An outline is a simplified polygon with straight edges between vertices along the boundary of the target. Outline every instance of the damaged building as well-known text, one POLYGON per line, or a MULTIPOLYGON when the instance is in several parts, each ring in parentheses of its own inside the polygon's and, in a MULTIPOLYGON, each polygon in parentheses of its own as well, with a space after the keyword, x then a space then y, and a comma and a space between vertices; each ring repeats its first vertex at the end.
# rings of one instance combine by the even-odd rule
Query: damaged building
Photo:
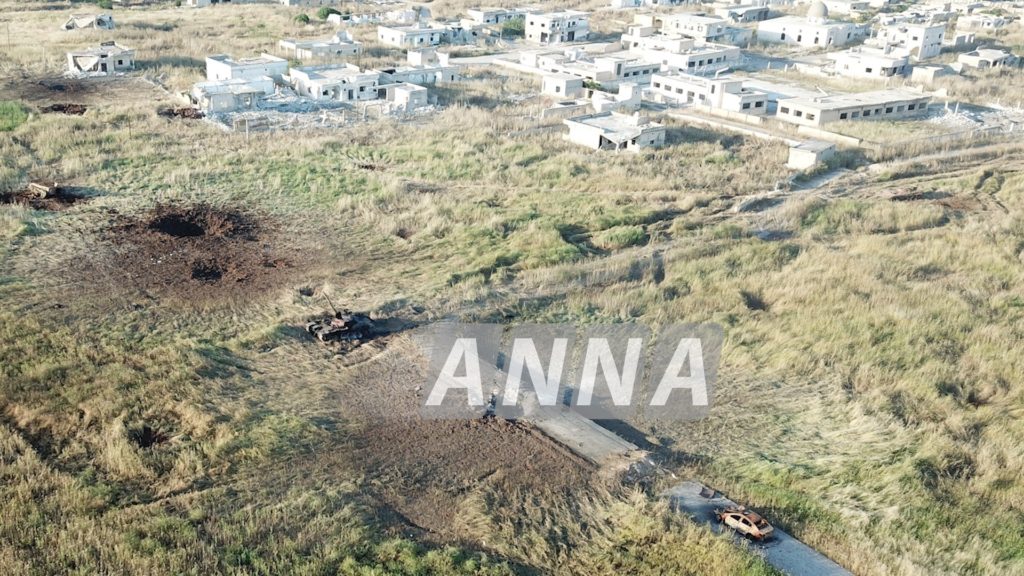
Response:
POLYGON ((570 129, 565 138, 571 142, 597 150, 607 150, 636 152, 642 149, 663 146, 666 140, 666 130, 663 125, 650 121, 647 117, 637 114, 629 115, 612 112, 605 112, 569 118, 562 122, 570 129))
POLYGON ((292 39, 284 39, 279 42, 279 49, 289 56, 300 60, 323 59, 358 55, 362 53, 362 44, 354 39, 349 31, 339 31, 331 38, 324 40, 309 40, 303 41, 292 39))
POLYGON ((77 14, 69 17, 69 18, 62 27, 63 30, 92 29, 112 30, 115 28, 114 17, 110 14, 77 14))
POLYGON ((82 50, 67 52, 68 71, 72 73, 85 74, 109 74, 134 70, 134 50, 122 46, 113 41, 103 42, 100 46, 82 50))

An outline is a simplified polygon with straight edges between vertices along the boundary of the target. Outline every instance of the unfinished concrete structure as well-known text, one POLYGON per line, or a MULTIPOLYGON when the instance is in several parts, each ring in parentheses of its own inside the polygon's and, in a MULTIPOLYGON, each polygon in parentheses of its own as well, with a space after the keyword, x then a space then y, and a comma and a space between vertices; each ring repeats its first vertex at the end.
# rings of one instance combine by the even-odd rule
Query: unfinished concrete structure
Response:
POLYGON ((651 94, 658 101, 675 104, 696 104, 743 114, 762 115, 767 114, 768 93, 745 86, 743 80, 726 75, 709 77, 677 72, 668 74, 656 74, 652 80, 651 94))
POLYGON ((447 28, 433 26, 422 23, 417 23, 410 26, 378 26, 378 40, 387 45, 404 48, 413 48, 427 46, 436 46, 443 42, 447 34, 447 28))
POLYGON ((763 21, 768 19, 770 15, 770 8, 765 4, 728 4, 715 8, 715 15, 732 23, 750 23, 763 21))
POLYGON ((328 100, 346 102, 379 99, 377 87, 380 83, 381 73, 374 71, 363 71, 357 66, 350 64, 311 66, 292 68, 288 76, 290 84, 298 95, 314 100, 328 100))
POLYGON ((265 76, 257 79, 245 79, 241 78, 202 82, 195 84, 190 94, 190 101, 208 114, 231 112, 256 109, 264 97, 275 93, 275 85, 273 80, 265 76))
POLYGON ((479 25, 494 25, 517 19, 523 19, 526 15, 526 11, 521 9, 513 9, 486 7, 467 9, 468 20, 479 25))
POLYGON ((822 141, 814 140, 809 140, 790 146, 787 164, 787 167, 796 170, 804 170, 812 168, 826 161, 834 156, 836 149, 834 144, 822 141))
POLYGON ((728 24, 724 18, 702 14, 688 13, 644 15, 635 17, 634 22, 643 26, 659 27, 663 34, 676 34, 695 39, 711 42, 716 41, 724 35, 728 24))
POLYGON ((867 119, 892 120, 924 115, 927 111, 930 98, 924 94, 904 89, 893 89, 861 93, 815 97, 803 97, 780 99, 778 103, 777 119, 793 123, 816 127, 835 121, 867 119))
POLYGON ((909 59, 905 52, 892 49, 891 47, 881 48, 875 48, 864 46, 859 46, 842 51, 827 54, 833 62, 831 70, 838 75, 857 78, 882 79, 908 75, 912 67, 909 63, 909 59))
POLYGON ((134 70, 134 50, 120 45, 113 41, 103 42, 100 46, 82 50, 67 52, 67 59, 68 71, 73 74, 109 74, 134 70))
POLYGON ((649 83, 651 76, 660 70, 660 65, 629 55, 624 56, 616 54, 594 56, 578 50, 563 51, 535 51, 521 53, 520 64, 537 72, 546 74, 550 73, 571 75, 609 89, 616 89, 621 81, 643 84, 649 83))
POLYGON ((530 42, 541 44, 556 44, 583 41, 589 37, 589 13, 573 10, 560 11, 562 12, 533 13, 526 15, 525 32, 525 39, 530 42))
POLYGON ((940 54, 945 37, 945 25, 940 23, 934 24, 930 23, 924 24, 902 23, 882 26, 877 30, 871 40, 873 44, 883 47, 892 47, 902 49, 914 61, 924 60, 936 57, 940 54))
POLYGON ((958 55, 957 62, 963 67, 981 69, 993 68, 1007 66, 1012 66, 1018 64, 1018 58, 1011 53, 1003 50, 982 48, 971 52, 958 55))
POLYGON ((114 17, 110 14, 78 14, 70 16, 62 27, 65 30, 88 29, 95 29, 112 30, 115 28, 114 17))
POLYGON ((410 50, 407 54, 407 65, 387 68, 383 68, 376 70, 382 75, 382 83, 393 83, 404 82, 419 85, 429 85, 455 82, 460 80, 459 67, 451 64, 447 53, 439 52, 432 47, 410 50))
POLYGON ((542 93, 546 95, 555 96, 561 98, 579 98, 583 96, 585 92, 583 79, 574 75, 562 73, 551 73, 543 76, 542 81, 542 93))
POLYGON ((756 36, 758 41, 768 43, 781 43, 802 46, 806 48, 840 46, 850 43, 866 35, 868 28, 853 23, 833 21, 829 20, 827 7, 819 0, 815 0, 810 6, 806 17, 788 16, 766 20, 758 23, 756 36))
POLYGON ((574 143, 597 150, 608 150, 636 152, 645 148, 658 147, 664 145, 666 138, 666 128, 638 114, 628 115, 612 112, 604 112, 570 118, 563 121, 569 130, 566 139, 574 143))
POLYGON ((633 24, 621 38, 622 46, 632 55, 648 62, 659 63, 661 71, 712 72, 725 68, 739 61, 741 57, 741 50, 736 46, 707 42, 676 34, 666 34, 656 31, 654 27, 640 24, 633 24))
POLYGON ((354 39, 349 31, 339 31, 331 38, 324 40, 309 40, 303 41, 291 39, 284 39, 279 42, 280 50, 292 57, 302 60, 335 58, 346 56, 353 56, 362 53, 362 44, 354 39))
POLYGON ((280 83, 288 71, 288 61, 282 58, 267 54, 262 54, 258 57, 235 59, 228 55, 220 54, 206 57, 207 81, 220 81, 237 79, 250 80, 256 80, 267 77, 280 83))

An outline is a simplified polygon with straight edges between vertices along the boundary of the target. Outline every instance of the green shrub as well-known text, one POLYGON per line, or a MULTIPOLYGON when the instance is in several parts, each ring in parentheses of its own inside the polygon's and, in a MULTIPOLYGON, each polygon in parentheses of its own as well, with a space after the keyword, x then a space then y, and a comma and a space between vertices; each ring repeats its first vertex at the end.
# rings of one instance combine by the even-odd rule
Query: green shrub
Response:
POLYGON ((28 118, 28 113, 24 106, 17 102, 11 101, 0 101, 0 132, 13 130, 25 122, 28 118))
POLYGON ((310 17, 306 14, 302 13, 295 17, 295 21, 302 24, 308 24, 310 21, 310 17))
POLYGON ((317 17, 321 20, 327 20, 330 15, 335 14, 340 14, 340 12, 332 7, 324 6, 319 9, 317 13, 317 17))
POLYGON ((637 225, 627 225, 613 227, 599 233, 594 237, 593 241, 596 246, 606 250, 612 250, 641 245, 645 244, 648 240, 648 236, 642 227, 637 225))
POLYGON ((525 18, 513 18, 515 19, 508 20, 503 23, 501 29, 501 33, 502 37, 515 38, 519 38, 525 36, 525 18))

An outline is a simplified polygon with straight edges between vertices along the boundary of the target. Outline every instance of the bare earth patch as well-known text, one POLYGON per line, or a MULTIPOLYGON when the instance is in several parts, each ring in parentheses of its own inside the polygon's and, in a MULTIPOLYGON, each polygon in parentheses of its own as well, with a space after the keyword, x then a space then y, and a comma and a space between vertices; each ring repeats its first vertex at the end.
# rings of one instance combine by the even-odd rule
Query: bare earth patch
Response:
POLYGON ((252 296, 283 284, 294 274, 299 258, 297 251, 284 247, 284 240, 275 225, 257 215, 200 204, 192 206, 159 205, 150 211, 139 216, 123 218, 121 223, 107 231, 107 239, 119 249, 114 256, 116 268, 128 276, 139 287, 165 297, 198 302, 252 296))
POLYGON ((30 207, 37 210, 57 211, 65 209, 79 202, 87 201, 88 197, 82 194, 73 187, 50 184, 51 190, 42 196, 30 187, 14 192, 0 194, 0 204, 17 204, 30 207))

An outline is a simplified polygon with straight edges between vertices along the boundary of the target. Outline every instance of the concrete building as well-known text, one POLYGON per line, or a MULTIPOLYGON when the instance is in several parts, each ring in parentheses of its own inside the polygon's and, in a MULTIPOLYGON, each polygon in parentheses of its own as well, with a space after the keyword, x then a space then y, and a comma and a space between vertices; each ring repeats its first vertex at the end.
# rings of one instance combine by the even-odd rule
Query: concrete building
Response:
POLYGON ((634 18, 634 25, 656 28, 664 35, 679 35, 708 42, 713 42, 723 36, 728 23, 726 19, 716 16, 710 16, 700 13, 677 13, 673 14, 663 14, 639 15, 634 18))
POLYGON ((846 120, 870 119, 891 120, 924 115, 927 111, 930 98, 918 92, 902 89, 892 89, 861 93, 815 97, 803 97, 780 99, 778 103, 777 119, 784 121, 814 127, 818 127, 831 122, 846 120))
POLYGON ((258 79, 237 79, 201 82, 194 85, 190 95, 191 101, 208 114, 231 112, 257 109, 259 102, 267 95, 275 93, 275 84, 271 78, 265 76, 258 79))
POLYGON ((482 8, 468 9, 466 12, 469 20, 479 25, 493 25, 502 24, 507 21, 525 18, 526 14, 524 10, 517 9, 495 8, 482 8))
POLYGON ((971 14, 969 15, 962 15, 957 18, 956 27, 959 30, 979 31, 1000 29, 1006 26, 1007 22, 1004 17, 987 14, 971 14))
POLYGON ((872 39, 872 43, 881 46, 888 46, 897 47, 904 50, 912 60, 917 61, 929 59, 938 56, 941 52, 945 36, 945 25, 940 23, 934 24, 923 24, 906 23, 883 26, 878 29, 872 39))
POLYGON ((279 42, 279 47, 281 51, 296 59, 303 60, 333 58, 358 55, 362 52, 362 44, 354 40, 350 32, 344 31, 339 31, 332 37, 326 40, 311 40, 303 41, 291 39, 284 39, 279 42))
POLYGON ((379 99, 377 88, 381 81, 381 73, 374 71, 361 71, 359 67, 351 64, 311 66, 292 68, 289 73, 289 83, 298 95, 314 100, 329 100, 347 102, 379 99))
POLYGON ((589 37, 589 14, 586 12, 571 10, 556 12, 530 14, 526 15, 525 32, 525 40, 539 44, 555 44, 584 41, 589 37))
POLYGON ((246 58, 236 60, 229 56, 221 54, 206 57, 207 75, 207 81, 217 81, 237 79, 254 80, 268 77, 275 81, 281 82, 288 71, 288 60, 264 53, 260 57, 246 58))
POLYGON ((428 85, 448 83, 460 80, 459 67, 451 64, 447 53, 441 53, 432 47, 407 51, 407 66, 378 69, 382 83, 408 83, 418 85, 428 85))
POLYGON ((569 98, 574 99, 583 97, 585 93, 584 82, 582 78, 573 75, 562 73, 545 74, 542 79, 542 94, 553 96, 560 98, 569 98))
POLYGON ((421 23, 412 25, 395 27, 387 26, 378 26, 378 38, 383 44, 404 48, 413 48, 427 46, 436 46, 443 42, 447 34, 447 28, 433 26, 421 23))
POLYGON ((731 23, 750 23, 763 21, 769 19, 770 13, 770 9, 768 5, 764 4, 729 4, 715 8, 715 15, 731 23))
POLYGON ((842 46, 865 36, 868 28, 847 22, 832 21, 828 19, 828 10, 820 0, 816 0, 811 4, 806 17, 788 16, 763 21, 758 24, 756 37, 758 41, 768 43, 782 43, 802 46, 808 48, 842 46))
POLYGON ((61 28, 65 30, 88 29, 95 29, 112 30, 115 28, 114 17, 110 14, 77 14, 71 16, 61 28))
POLYGON ((903 51, 887 48, 876 48, 864 46, 860 46, 837 52, 828 53, 827 57, 833 61, 832 70, 836 75, 858 78, 881 79, 908 75, 912 68, 907 57, 903 51))
POLYGON ((565 138, 574 143, 597 150, 622 150, 635 152, 645 148, 664 146, 666 135, 665 126, 652 122, 642 115, 626 115, 613 112, 604 112, 570 118, 563 121, 570 131, 565 138))
POLYGON ((100 46, 82 50, 67 52, 67 63, 69 72, 88 74, 109 74, 128 71, 134 69, 134 50, 122 46, 112 41, 100 43, 100 46))
POLYGON ((790 147, 787 165, 788 168, 798 170, 804 170, 812 168, 826 161, 834 156, 837 147, 834 144, 826 142, 814 140, 808 140, 790 147))
POLYGON ((743 80, 726 75, 712 77, 681 73, 671 74, 657 74, 652 78, 651 93, 658 101, 676 104, 696 104, 743 114, 762 115, 767 114, 768 93, 745 86, 743 80))
POLYGON ((283 5, 288 6, 311 7, 334 6, 340 3, 340 0, 278 0, 283 5))
POLYGON ((392 103, 392 105, 405 111, 410 112, 416 109, 428 106, 429 102, 428 97, 428 90, 424 87, 406 83, 398 83, 383 87, 384 95, 383 100, 392 103))
POLYGON ((1016 65, 1018 61, 1017 57, 1011 53, 1003 50, 985 48, 958 55, 957 61, 963 67, 978 69, 983 69, 1016 65))
POLYGON ((866 13, 872 9, 869 0, 822 0, 828 10, 828 14, 837 15, 856 16, 866 13))
POLYGON ((521 54, 520 65, 535 69, 547 75, 551 73, 569 75, 600 85, 606 89, 616 89, 621 81, 639 84, 648 84, 652 75, 660 70, 660 65, 644 59, 637 58, 632 55, 626 56, 614 55, 592 56, 576 50, 567 50, 566 52, 544 51, 525 52, 521 54))

